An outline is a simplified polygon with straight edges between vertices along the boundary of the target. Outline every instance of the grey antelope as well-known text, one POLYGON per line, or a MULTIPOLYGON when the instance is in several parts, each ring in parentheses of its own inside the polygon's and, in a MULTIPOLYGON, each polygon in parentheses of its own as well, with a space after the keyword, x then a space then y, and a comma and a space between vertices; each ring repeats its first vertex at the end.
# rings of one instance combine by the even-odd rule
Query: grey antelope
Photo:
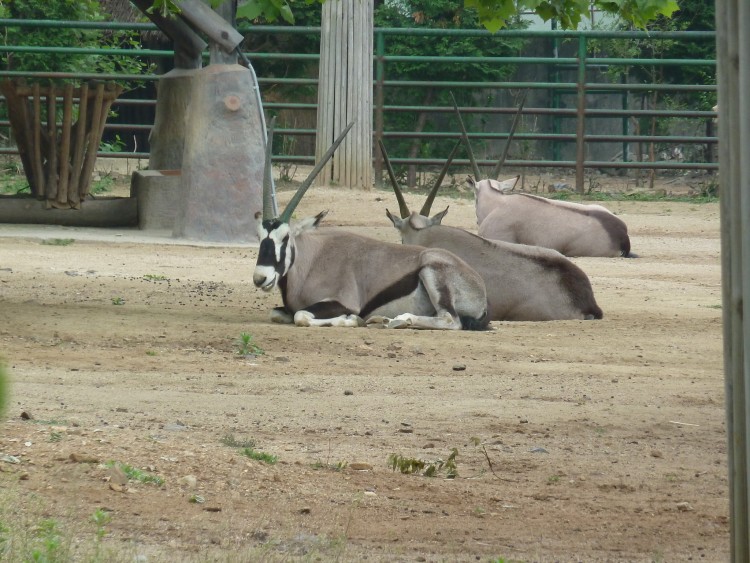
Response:
POLYGON ((291 216, 306 190, 352 126, 350 124, 296 192, 280 216, 273 218, 270 182, 270 134, 266 156, 263 211, 255 214, 260 244, 253 280, 255 285, 267 292, 278 286, 284 305, 272 311, 271 320, 305 326, 361 326, 375 323, 389 328, 464 329, 483 330, 489 324, 486 293, 482 278, 459 258, 447 251, 388 243, 350 233, 316 228, 328 211, 290 224, 291 216))
POLYGON ((463 138, 475 176, 469 176, 466 181, 475 191, 478 234, 489 239, 551 248, 567 256, 594 256, 598 257, 629 256, 631 247, 626 224, 603 206, 553 200, 531 194, 511 193, 519 177, 501 182, 497 180, 503 160, 498 161, 491 178, 482 179, 460 113, 456 107, 463 138))
POLYGON ((535 321, 575 319, 600 319, 604 315, 595 300, 589 279, 581 269, 557 251, 545 248, 485 239, 461 229, 440 225, 448 209, 429 218, 431 206, 458 146, 456 145, 419 213, 409 211, 392 169, 382 141, 380 146, 399 206, 401 218, 395 217, 386 209, 386 214, 400 233, 404 243, 449 250, 461 258, 479 273, 484 280, 487 291, 490 320, 535 321))

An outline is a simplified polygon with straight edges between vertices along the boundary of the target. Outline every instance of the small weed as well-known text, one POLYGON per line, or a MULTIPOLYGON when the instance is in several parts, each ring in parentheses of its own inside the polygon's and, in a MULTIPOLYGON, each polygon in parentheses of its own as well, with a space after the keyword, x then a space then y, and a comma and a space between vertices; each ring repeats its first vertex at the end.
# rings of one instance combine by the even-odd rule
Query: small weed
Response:
POLYGON ((388 458, 388 463, 391 467, 393 471, 399 470, 402 474, 420 474, 427 477, 434 477, 444 469, 446 478, 451 479, 455 478, 458 474, 455 460, 459 452, 454 447, 446 461, 439 459, 433 462, 428 462, 415 458, 409 458, 395 454, 391 454, 388 458))
POLYGON ((547 480, 547 484, 551 484, 550 485, 559 483, 562 476, 558 475, 551 475, 547 480))
POLYGON ((241 454, 251 459, 272 465, 274 465, 278 460, 277 456, 262 452, 257 451, 252 448, 246 447, 241 450, 241 454))
POLYGON ((343 460, 338 462, 334 464, 330 463, 325 463, 319 460, 312 464, 312 468, 316 470, 321 470, 323 469, 337 472, 341 472, 345 470, 348 466, 348 462, 343 460))
POLYGON ((111 461, 104 464, 108 467, 113 467, 116 465, 120 468, 129 480, 136 481, 145 484, 154 484, 161 487, 164 483, 164 479, 160 477, 136 468, 130 465, 117 462, 111 461))
POLYGON ((116 181, 109 175, 104 175, 99 180, 95 180, 91 185, 90 192, 94 195, 98 195, 109 192, 111 191, 116 181))
POLYGON ((163 275, 150 274, 146 274, 142 277, 146 280, 151 281, 163 281, 167 280, 167 277, 163 275))
POLYGON ((29 194, 30 192, 30 187, 27 181, 21 178, 12 177, 14 178, 3 183, 0 187, 0 194, 6 194, 19 195, 24 193, 29 194))
POLYGON ((74 243, 76 239, 62 238, 53 238, 51 239, 43 239, 41 242, 42 245, 61 246, 68 246, 74 243))
POLYGON ((33 530, 33 534, 40 544, 33 547, 31 551, 31 560, 37 562, 56 561, 60 561, 64 560, 62 537, 59 525, 54 519, 43 519, 33 530))
POLYGON ((125 304, 125 300, 121 297, 113 297, 111 300, 112 304, 115 305, 123 305, 125 304))
POLYGON ((63 436, 61 432, 52 431, 49 437, 49 441, 52 442, 59 442, 62 440, 63 436))
POLYGON ((108 153, 113 152, 121 152, 124 150, 125 144, 117 133, 112 141, 101 141, 100 144, 99 151, 108 153))
POLYGON ((148 350, 145 352, 147 356, 157 356, 157 352, 152 350, 148 350))
POLYGON ((720 304, 715 304, 713 305, 701 305, 701 307, 720 310, 722 309, 722 305, 720 304))
POLYGON ((194 494, 189 497, 189 502, 192 503, 197 504, 201 504, 205 503, 205 499, 202 495, 194 494))
POLYGON ((96 526, 96 530, 95 534, 97 543, 100 542, 106 534, 105 526, 111 522, 111 514, 105 510, 100 508, 95 511, 92 516, 92 520, 96 526))
POLYGON ((250 439, 240 439, 231 434, 226 435, 220 440, 223 445, 231 447, 251 449, 255 447, 256 444, 254 440, 250 439))
POLYGON ((242 332, 238 341, 238 355, 244 356, 255 355, 262 355, 266 352, 262 348, 253 342, 253 337, 250 333, 242 332))

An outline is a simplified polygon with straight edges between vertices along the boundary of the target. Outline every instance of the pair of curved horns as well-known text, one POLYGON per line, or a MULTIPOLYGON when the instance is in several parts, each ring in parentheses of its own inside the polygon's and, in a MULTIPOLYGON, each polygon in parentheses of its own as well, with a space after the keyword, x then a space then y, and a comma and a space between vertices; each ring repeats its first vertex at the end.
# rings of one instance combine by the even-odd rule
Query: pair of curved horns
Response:
MULTIPOLYGON (((520 119, 525 102, 529 90, 525 90, 521 96, 520 102, 514 117, 501 157, 493 169, 492 175, 489 177, 497 180, 499 176, 508 154, 511 142, 520 119)), ((461 131, 461 136, 466 146, 476 181, 482 180, 481 175, 478 165, 474 156, 465 126, 454 96, 451 91, 455 111, 458 118, 461 131)))
MULTIPOLYGON (((307 190, 327 163, 353 126, 354 122, 352 121, 329 148, 292 197, 278 219, 282 222, 287 223, 289 222, 293 213, 307 190)), ((273 134, 275 123, 275 116, 271 121, 266 148, 265 169, 263 188, 263 219, 268 220, 273 219, 271 196, 271 176, 272 172, 271 161, 271 157, 273 134)))
MULTIPOLYGON (((461 144, 461 140, 455 145, 442 169, 419 214, 428 217, 432 204, 452 162, 461 144)), ((400 189, 384 145, 382 140, 378 139, 379 146, 385 162, 390 180, 399 205, 400 214, 402 219, 409 216, 410 212, 400 189)))

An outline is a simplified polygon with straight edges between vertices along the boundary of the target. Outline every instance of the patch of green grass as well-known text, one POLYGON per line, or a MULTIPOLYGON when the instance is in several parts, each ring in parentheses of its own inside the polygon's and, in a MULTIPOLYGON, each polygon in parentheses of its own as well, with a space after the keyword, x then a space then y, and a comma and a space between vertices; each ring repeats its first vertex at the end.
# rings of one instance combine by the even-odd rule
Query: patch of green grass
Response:
POLYGON ((560 482, 561 476, 559 475, 551 475, 547 480, 547 484, 556 484, 560 482))
POLYGON ((90 192, 95 195, 100 195, 111 191, 115 183, 115 179, 108 175, 106 175, 95 181, 91 183, 90 192))
POLYGON ((145 484, 153 484, 161 487, 164 483, 164 479, 160 477, 134 467, 131 465, 113 461, 110 461, 105 464, 108 467, 114 467, 116 466, 120 468, 128 479, 145 484))
POLYGON ((337 472, 341 472, 345 470, 348 466, 348 462, 343 460, 335 464, 329 463, 325 463, 319 460, 312 464, 312 468, 316 470, 320 470, 324 469, 333 471, 337 472))
POLYGON ((253 341, 253 337, 250 333, 242 332, 237 342, 238 348, 238 355, 244 356, 253 355, 262 355, 266 352, 262 348, 253 341))
POLYGON ((123 305, 125 304, 125 300, 121 297, 113 297, 111 300, 112 304, 115 305, 123 305))
POLYGON ((451 479, 455 478, 458 474, 456 463, 456 458, 459 451, 454 447, 446 460, 439 459, 432 462, 427 462, 423 460, 401 456, 397 454, 391 454, 388 458, 388 463, 391 467, 393 471, 397 470, 404 474, 419 474, 426 477, 434 477, 444 470, 446 478, 451 479))
POLYGON ((157 352, 152 350, 148 350, 144 353, 149 356, 157 356, 157 352))
POLYGON ((167 280, 167 277, 163 275, 150 274, 146 274, 142 277, 146 280, 151 281, 163 281, 167 280))
POLYGON ((61 246, 68 246, 74 243, 76 239, 62 238, 53 238, 51 239, 43 239, 41 242, 42 245, 61 246))
POLYGON ((276 464, 278 460, 277 456, 263 452, 257 451, 252 448, 246 447, 241 450, 241 454, 251 459, 272 465, 276 464))
POLYGON ((237 438, 232 434, 228 434, 221 438, 221 443, 226 446, 240 448, 247 448, 251 449, 255 447, 256 443, 255 441, 249 438, 237 438))
POLYGON ((31 193, 30 187, 26 179, 20 176, 4 175, 0 177, 0 194, 9 194, 14 195, 27 194, 31 193))
POLYGON ((698 204, 719 202, 719 198, 714 194, 702 191, 695 195, 672 195, 660 193, 654 193, 642 191, 634 192, 613 193, 597 191, 592 191, 583 195, 573 192, 558 192, 546 195, 550 199, 581 202, 592 201, 606 202, 611 201, 667 202, 694 203, 698 204))
POLYGON ((60 432, 52 431, 54 432, 51 432, 48 440, 51 442, 59 442, 63 439, 63 434, 60 432))
POLYGON ((701 307, 721 310, 722 308, 722 304, 716 304, 712 305, 701 305, 701 307))

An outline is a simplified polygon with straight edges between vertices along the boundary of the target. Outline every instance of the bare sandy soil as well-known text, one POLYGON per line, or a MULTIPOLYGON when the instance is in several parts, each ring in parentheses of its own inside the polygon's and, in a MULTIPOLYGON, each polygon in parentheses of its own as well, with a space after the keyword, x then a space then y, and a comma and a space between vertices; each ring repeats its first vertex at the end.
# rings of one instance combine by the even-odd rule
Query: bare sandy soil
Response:
MULTIPOLYGON (((718 204, 615 202, 606 205, 628 222, 637 259, 575 259, 589 275, 605 318, 598 322, 494 323, 487 333, 362 329, 308 329, 270 324, 267 312, 281 300, 252 287, 255 248, 175 244, 168 239, 136 240, 123 233, 102 242, 82 228, 56 231, 55 237, 76 239, 67 246, 50 244, 48 230, 22 236, 10 226, 0 227, 0 354, 6 358, 12 384, 10 404, 0 430, 0 513, 6 526, 29 530, 28 546, 41 521, 54 520, 72 539, 71 554, 95 538, 94 513, 106 514, 101 547, 110 559, 149 561, 361 561, 727 561, 730 557, 721 335, 718 204), (394 472, 388 464, 391 454, 432 462, 446 460, 455 447, 457 476, 448 480, 444 466, 434 477, 394 472), (162 485, 124 478, 106 462, 124 463, 164 480, 162 485), (264 354, 239 356, 237 340, 246 331, 264 354), (273 465, 241 454, 244 445, 279 458, 273 465)), ((296 214, 303 217, 330 208, 327 224, 397 242, 383 209, 393 204, 388 193, 312 188, 296 214)), ((472 201, 438 198, 435 209, 451 204, 446 224, 474 228, 472 201)))

